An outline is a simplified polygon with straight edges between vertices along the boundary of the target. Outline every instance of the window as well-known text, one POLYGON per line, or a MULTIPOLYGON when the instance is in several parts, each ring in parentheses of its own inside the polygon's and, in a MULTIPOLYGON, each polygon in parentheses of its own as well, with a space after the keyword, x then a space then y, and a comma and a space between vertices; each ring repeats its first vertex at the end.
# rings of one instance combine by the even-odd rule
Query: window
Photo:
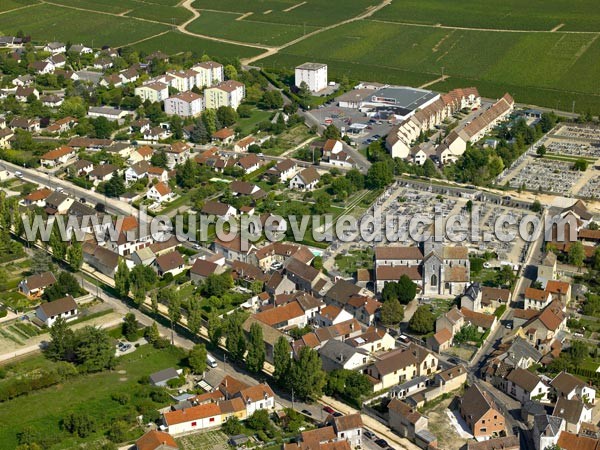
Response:
POLYGON ((215 420, 214 416, 213 418, 212 416, 209 420, 209 422, 214 422, 215 420))
POLYGON ((197 422, 192 422, 191 425, 193 427, 197 426, 197 422))

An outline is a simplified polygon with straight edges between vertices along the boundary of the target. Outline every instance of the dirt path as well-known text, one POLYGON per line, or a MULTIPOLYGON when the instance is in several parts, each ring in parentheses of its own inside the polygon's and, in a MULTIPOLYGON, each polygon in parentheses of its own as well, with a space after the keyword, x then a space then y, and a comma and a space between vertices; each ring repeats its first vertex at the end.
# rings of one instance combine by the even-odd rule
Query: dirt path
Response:
POLYGON ((554 32, 555 32, 562 28, 566 24, 562 23, 558 25, 549 31, 554 32))
POLYGON ((40 5, 42 3, 32 3, 32 4, 19 7, 4 11, 0 12, 0 15, 9 13, 20 10, 24 9, 29 8, 40 5))
POLYGON ((235 19, 237 21, 241 21, 254 14, 252 13, 254 12, 248 12, 244 14, 235 19))
POLYGON ((423 89, 440 82, 444 81, 450 77, 447 75, 443 75, 443 76, 428 82, 418 87, 421 89, 423 89))
POLYGON ((512 29, 489 28, 467 27, 452 26, 439 24, 424 24, 405 22, 401 22, 379 19, 370 19, 372 22, 389 24, 403 26, 411 26, 427 28, 437 28, 450 30, 473 31, 484 31, 504 33, 555 33, 555 32, 567 34, 585 34, 596 35, 600 34, 600 31, 558 31, 558 29, 546 30, 534 30, 512 29))
POLYGON ((304 1, 303 2, 296 4, 288 8, 283 10, 283 12, 289 12, 307 3, 308 2, 304 1))

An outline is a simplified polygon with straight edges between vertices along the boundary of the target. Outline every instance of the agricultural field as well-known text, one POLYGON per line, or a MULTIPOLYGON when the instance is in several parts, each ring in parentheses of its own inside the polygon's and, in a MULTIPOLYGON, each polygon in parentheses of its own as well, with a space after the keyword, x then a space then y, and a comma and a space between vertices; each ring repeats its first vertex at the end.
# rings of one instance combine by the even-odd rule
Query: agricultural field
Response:
POLYGON ((35 0, 3 0, 0 4, 0 11, 7 11, 18 8, 31 5, 37 3, 37 1, 35 0))
POLYGON ((211 11, 202 11, 200 17, 188 25, 187 30, 195 33, 208 35, 233 40, 252 43, 272 45, 280 45, 295 39, 301 36, 305 33, 309 33, 318 28, 311 26, 296 25, 256 22, 252 19, 262 19, 251 16, 247 19, 243 19, 241 14, 235 14, 211 11))
POLYGON ((443 0, 406 0, 401 2, 393 2, 373 16, 374 19, 407 23, 419 23, 423 24, 492 29, 541 30, 551 30, 558 26, 562 25, 560 30, 579 31, 600 31, 600 12, 596 0, 580 0, 576 2, 571 2, 564 0, 554 0, 550 1, 536 0, 525 2, 517 0, 505 0, 491 4, 484 0, 463 0, 459 2, 450 2, 443 0))
POLYGON ((197 0, 191 5, 196 9, 202 11, 202 9, 224 11, 222 12, 253 13, 246 18, 255 22, 259 22, 322 27, 340 22, 366 12, 369 8, 379 4, 378 0, 345 0, 341 3, 328 0, 267 0, 263 1, 249 0, 224 0, 216 3, 212 0, 197 0))
POLYGON ((60 40, 74 42, 81 42, 98 47, 105 45, 116 46, 125 45, 160 33, 168 30, 170 26, 123 17, 118 17, 104 14, 59 7, 47 4, 41 4, 29 8, 26 13, 19 10, 0 15, 0 28, 4 34, 16 33, 21 30, 26 34, 31 34, 35 41, 43 41, 60 40))
POLYGON ((168 54, 176 54, 182 52, 193 52, 199 55, 205 54, 222 58, 229 58, 238 57, 242 58, 255 56, 263 52, 259 49, 250 47, 239 46, 200 38, 173 31, 167 33, 141 42, 132 46, 136 50, 148 53, 156 50, 160 50, 168 54))
MULTIPOLYGON (((473 85, 478 86, 483 95, 498 96, 500 91, 513 93, 518 101, 536 103, 555 107, 554 102, 548 102, 541 93, 530 97, 527 92, 530 88, 557 92, 563 106, 570 105, 575 98, 571 93, 589 97, 587 106, 599 108, 600 88, 596 78, 600 72, 600 41, 595 34, 535 33, 505 33, 489 31, 456 30, 384 23, 364 20, 335 28, 321 35, 314 36, 285 49, 281 52, 257 63, 267 67, 290 67, 308 60, 316 60, 330 64, 330 71, 334 76, 347 75, 354 79, 364 79, 413 85, 439 78, 443 69, 449 80, 461 79, 460 86, 473 85), (498 86, 492 93, 485 88, 488 84, 498 86)), ((585 102, 579 105, 579 110, 583 110, 585 102)))

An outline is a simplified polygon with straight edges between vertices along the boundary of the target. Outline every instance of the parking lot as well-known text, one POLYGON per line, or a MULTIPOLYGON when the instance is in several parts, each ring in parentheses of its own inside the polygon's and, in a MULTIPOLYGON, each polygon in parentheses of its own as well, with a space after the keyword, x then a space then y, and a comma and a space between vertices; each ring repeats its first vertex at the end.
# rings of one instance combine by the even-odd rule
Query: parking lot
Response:
POLYGON ((335 106, 335 102, 330 105, 325 105, 318 109, 312 110, 310 113, 319 123, 325 126, 332 124, 341 130, 346 132, 352 141, 356 143, 357 148, 362 148, 368 146, 371 142, 379 139, 387 135, 391 129, 392 125, 387 121, 371 119, 365 114, 356 109, 348 108, 342 108, 335 106), (359 132, 353 132, 349 129, 353 125, 358 125, 359 128, 364 128, 359 132))

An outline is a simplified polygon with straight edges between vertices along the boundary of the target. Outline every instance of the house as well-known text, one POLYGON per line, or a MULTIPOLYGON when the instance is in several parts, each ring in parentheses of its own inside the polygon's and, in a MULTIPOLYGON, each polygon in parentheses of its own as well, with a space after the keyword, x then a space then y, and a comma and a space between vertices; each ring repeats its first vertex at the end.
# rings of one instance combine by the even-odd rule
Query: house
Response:
POLYGON ((383 328, 370 327, 363 334, 346 339, 345 342, 355 348, 361 349, 371 354, 386 352, 394 349, 396 345, 395 339, 383 328))
POLYGON ((179 378, 180 374, 181 374, 181 370, 177 370, 171 367, 154 373, 149 376, 150 382, 153 386, 162 387, 167 386, 168 381, 174 379, 179 378))
POLYGON ((235 132, 229 128, 225 127, 217 131, 212 134, 212 142, 220 142, 224 145, 230 145, 233 141, 235 136, 235 132))
POLYGON ((70 159, 75 157, 76 153, 74 148, 66 146, 62 146, 54 150, 49 151, 40 157, 40 164, 45 167, 52 168, 67 163, 70 159))
POLYGON ((466 450, 521 450, 520 439, 519 435, 511 435, 502 437, 494 438, 479 442, 473 441, 467 441, 466 450))
POLYGON ((234 398, 240 397, 246 406, 246 413, 249 418, 255 411, 262 410, 272 410, 275 406, 275 395, 271 388, 265 383, 260 384, 244 388, 234 395, 234 398))
POLYGON ((567 432, 578 433, 583 422, 592 422, 592 418, 593 406, 587 404, 579 398, 568 399, 564 397, 558 397, 552 416, 562 418, 565 422, 565 429, 567 432))
POLYGON ((452 346, 453 340, 453 336, 451 331, 447 328, 442 328, 433 335, 427 338, 427 344, 429 348, 438 353, 443 352, 447 350, 452 346))
POLYGON ((461 311, 464 317, 464 321, 469 324, 477 328, 478 332, 483 333, 489 330, 493 330, 498 324, 498 319, 495 315, 491 314, 487 314, 470 311, 470 310, 466 308, 462 308, 461 311))
MULTIPOLYGON (((242 327, 247 338, 250 334, 250 327, 255 323, 262 329, 264 345, 265 345, 266 361, 273 365, 274 357, 274 349, 278 340, 282 337, 288 342, 292 339, 289 336, 259 320, 252 316, 249 316, 242 326, 242 327)), ((290 348, 290 354, 291 352, 291 346, 290 348)))
POLYGON ((163 413, 163 420, 165 425, 168 429, 170 434, 177 435, 194 431, 217 427, 221 426, 222 422, 221 410, 218 404, 214 403, 207 403, 173 411, 163 413))
POLYGON ((464 392, 463 396, 460 400, 460 414, 471 430, 474 437, 478 440, 500 435, 505 432, 506 428, 504 416, 500 412, 487 392, 483 391, 478 385, 472 385, 464 392))
POLYGON ((61 96, 55 95, 43 95, 45 96, 41 96, 39 100, 42 102, 43 106, 45 106, 51 108, 57 108, 61 106, 64 100, 65 99, 61 96))
POLYGON ((206 201, 201 210, 201 214, 208 215, 208 216, 212 215, 224 220, 229 220, 229 219, 237 216, 237 211, 233 206, 229 205, 216 201, 206 201))
POLYGON ((333 417, 330 422, 334 429, 338 441, 348 441, 353 448, 362 446, 363 424, 360 413, 355 413, 337 417, 333 417))
POLYGON ((28 101, 28 99, 32 96, 39 100, 40 95, 39 91, 33 87, 17 87, 15 92, 15 96, 16 100, 23 103, 28 101))
POLYGON ((440 316, 436 321, 436 327, 435 325, 436 333, 444 329, 448 329, 453 337, 465 324, 465 318, 462 312, 455 306, 451 310, 440 316))
POLYGON ((167 162, 167 166, 171 169, 177 165, 182 164, 190 158, 192 148, 191 144, 184 142, 176 142, 171 144, 171 146, 166 148, 167 162))
POLYGON ((452 392, 460 388, 467 380, 467 369, 462 364, 458 364, 436 374, 434 378, 434 384, 439 387, 442 393, 452 392))
POLYGON ((356 370, 365 367, 371 360, 367 352, 359 348, 354 347, 342 341, 332 339, 326 342, 318 351, 321 358, 323 370, 328 372, 341 369, 350 370, 356 370))
MULTIPOLYGON (((273 242, 262 247, 254 252, 251 256, 250 262, 256 265, 265 271, 281 268, 285 264, 289 258, 294 258, 308 265, 313 260, 314 256, 308 248, 302 245, 283 242, 273 242)), ((240 189, 237 185, 233 188, 240 189)), ((230 187, 236 183, 232 182, 230 187)))
POLYGON ((28 67, 29 70, 34 72, 39 75, 50 74, 55 72, 55 67, 53 63, 48 60, 43 61, 34 61, 29 64, 28 67))
POLYGON ((233 80, 227 80, 206 88, 204 92, 205 106, 208 109, 217 109, 222 106, 232 107, 233 109, 237 109, 245 97, 245 86, 243 83, 233 80))
POLYGON ((59 317, 66 321, 70 321, 76 318, 78 314, 78 306, 72 296, 66 296, 66 297, 46 303, 43 303, 35 309, 36 317, 48 327, 51 327, 59 317))
POLYGON ((543 413, 545 414, 535 415, 532 433, 535 449, 536 450, 544 450, 553 446, 556 445, 560 435, 565 429, 565 421, 561 418, 550 415, 543 413))
POLYGON ((229 186, 229 190, 235 195, 239 195, 250 196, 254 199, 258 199, 262 198, 266 196, 266 192, 256 185, 255 184, 243 181, 236 180, 231 182, 229 186))
POLYGON ((238 235, 230 241, 223 241, 217 237, 213 242, 212 249, 214 252, 224 256, 228 261, 247 261, 250 254, 256 250, 256 247, 251 243, 242 243, 241 236, 238 235))
POLYGON ((133 144, 126 142, 115 142, 105 149, 107 152, 120 157, 126 160, 130 157, 135 148, 133 144))
POLYGON ((305 191, 310 191, 315 189, 320 180, 320 175, 315 168, 310 167, 303 170, 292 177, 290 181, 290 188, 305 191))
POLYGON ((51 195, 53 191, 47 188, 41 188, 31 193, 25 197, 24 202, 25 206, 31 206, 44 207, 46 203, 46 199, 51 195))
MULTIPOLYGON (((133 164, 137 163, 141 161, 146 161, 146 162, 150 161, 154 151, 152 147, 146 146, 142 146, 135 149, 130 156, 128 160, 128 164, 133 164)), ((148 125, 147 130, 151 129, 148 125)))
POLYGON ((323 159, 322 162, 331 166, 344 168, 347 169, 351 169, 356 166, 354 161, 347 152, 342 151, 338 153, 333 154, 329 157, 327 159, 323 159))
POLYGON ((25 295, 29 297, 35 298, 39 297, 44 294, 45 289, 53 285, 56 281, 56 280, 52 272, 47 271, 39 274, 35 274, 28 277, 22 280, 19 284, 19 290, 25 295))
POLYGON ((142 160, 132 164, 126 169, 124 173, 125 179, 125 184, 129 185, 136 182, 141 179, 147 177, 149 168, 152 166, 148 161, 142 159, 142 160))
POLYGON ((481 285, 476 282, 470 284, 465 291, 460 300, 461 309, 466 308, 472 311, 477 312, 481 311, 482 307, 481 302, 482 298, 482 294, 481 285))
POLYGON ((318 312, 315 318, 315 322, 321 327, 328 327, 340 323, 344 322, 353 318, 351 314, 345 310, 333 304, 329 304, 318 312))
POLYGON ((244 172, 245 174, 249 174, 259 169, 261 165, 261 161, 256 154, 250 154, 241 158, 236 162, 236 166, 240 167, 244 172))
POLYGON ((168 115, 177 115, 181 117, 198 117, 202 112, 204 108, 204 99, 202 96, 191 91, 186 92, 182 92, 164 100, 165 113, 168 115))
POLYGON ((70 130, 78 123, 77 119, 69 116, 61 119, 56 120, 56 121, 45 129, 46 132, 51 133, 64 133, 70 130))
POLYGON ((40 131, 40 119, 30 119, 18 117, 14 117, 9 124, 9 128, 13 131, 20 129, 34 133, 40 131))
POLYGON ((524 309, 543 310, 552 300, 552 296, 550 292, 530 287, 525 289, 524 300, 524 309))
POLYGON ((295 258, 289 258, 285 267, 285 272, 289 279, 296 284, 297 289, 316 295, 322 295, 320 292, 324 286, 320 286, 320 280, 323 280, 322 275, 320 271, 309 265, 302 262, 295 258))
POLYGON ((248 136, 236 142, 234 146, 234 151, 237 152, 248 152, 249 147, 257 142, 255 138, 251 136, 248 136))
POLYGON ((316 93, 326 88, 328 84, 328 68, 326 64, 308 62, 295 67, 295 86, 300 89, 304 83, 312 93, 316 93))
POLYGON ((512 294, 509 289, 496 288, 487 286, 483 286, 481 289, 481 305, 484 310, 486 309, 495 311, 496 309, 502 305, 507 305, 511 302, 512 294))
POLYGON ((163 83, 159 82, 151 82, 151 83, 137 87, 135 89, 135 95, 140 97, 143 102, 147 100, 151 102, 162 102, 166 100, 169 96, 168 84, 163 83))
POLYGON ((409 439, 414 440, 417 435, 422 431, 428 430, 428 418, 406 403, 398 399, 394 398, 389 402, 388 407, 389 418, 388 422, 390 427, 400 436, 409 439))
POLYGON ((535 374, 527 370, 519 368, 515 368, 510 372, 506 378, 506 392, 510 395, 518 400, 523 404, 528 400, 536 400, 542 402, 548 401, 549 386, 543 382, 541 378, 535 374))
POLYGON ((308 317, 298 301, 293 301, 284 305, 273 308, 267 309, 256 314, 252 317, 274 328, 279 329, 302 328, 308 324, 308 317))
POLYGON ((158 256, 152 264, 158 275, 161 277, 169 273, 175 276, 185 271, 185 262, 181 254, 176 250, 171 252, 158 256))
POLYGON ((50 57, 45 60, 53 64, 56 69, 61 69, 65 67, 67 61, 66 57, 62 54, 58 54, 50 57))
POLYGON ((158 182, 158 183, 154 185, 147 191, 146 196, 147 198, 159 203, 170 202, 174 196, 173 192, 172 192, 170 187, 166 183, 162 182, 158 182))
POLYGON ((150 430, 138 439, 135 444, 135 450, 177 450, 179 447, 171 435, 165 432, 157 430, 150 430))
POLYGON ((219 265, 211 261, 206 260, 198 258, 194 263, 190 270, 190 278, 193 283, 200 283, 204 281, 210 275, 223 273, 225 269, 224 266, 219 265))
POLYGON ((289 180, 297 173, 298 169, 298 164, 294 161, 290 159, 287 159, 280 161, 274 166, 270 168, 265 172, 265 176, 269 178, 274 177, 278 181, 284 183, 289 180))
POLYGON ((0 148, 2 149, 6 149, 10 148, 11 143, 10 145, 11 140, 14 136, 14 132, 9 128, 4 128, 6 129, 0 129, 0 148))
POLYGON ((101 150, 113 144, 113 141, 110 139, 98 139, 82 137, 74 137, 69 141, 68 146, 74 148, 81 148, 85 149, 89 151, 94 151, 101 150))
POLYGON ((52 215, 57 214, 66 214, 73 204, 75 200, 73 198, 69 197, 63 193, 54 191, 51 195, 49 195, 46 199, 45 209, 47 213, 52 215))
POLYGON ((67 51, 66 46, 66 44, 61 42, 51 42, 47 44, 46 44, 43 49, 45 52, 49 52, 53 54, 54 55, 62 53, 64 53, 67 51))
POLYGON ((93 49, 82 44, 74 44, 69 47, 68 51, 69 53, 73 53, 81 55, 86 54, 91 54, 93 53, 93 49))
POLYGON ((525 323, 521 327, 531 345, 535 346, 539 350, 543 352, 549 351, 556 338, 558 332, 564 329, 566 325, 566 315, 564 314, 563 307, 559 300, 554 300, 541 311, 541 312, 525 323))
POLYGON ((86 263, 106 276, 113 278, 117 270, 119 262, 119 254, 107 248, 99 246, 92 242, 87 242, 82 245, 83 258, 86 263))
POLYGON ((542 261, 542 264, 537 267, 537 279, 541 284, 544 289, 547 281, 557 279, 557 256, 552 252, 547 252, 542 261))
POLYGON ((92 118, 96 118, 103 117, 112 122, 117 122, 121 123, 125 118, 127 116, 133 114, 129 111, 120 109, 114 107, 104 106, 90 106, 88 110, 88 117, 92 118))
POLYGON ((555 280, 548 280, 546 284, 545 290, 551 294, 553 299, 558 299, 561 303, 566 305, 570 302, 571 298, 571 285, 566 282, 555 280))
POLYGON ((562 371, 549 383, 558 397, 563 397, 570 400, 577 397, 591 404, 595 404, 596 390, 590 385, 589 385, 579 378, 564 371, 562 371))
POLYGON ((88 177, 90 181, 94 181, 93 182, 96 187, 99 183, 109 181, 114 175, 118 177, 119 176, 119 170, 117 166, 110 164, 102 164, 96 166, 93 170, 89 172, 88 177))

